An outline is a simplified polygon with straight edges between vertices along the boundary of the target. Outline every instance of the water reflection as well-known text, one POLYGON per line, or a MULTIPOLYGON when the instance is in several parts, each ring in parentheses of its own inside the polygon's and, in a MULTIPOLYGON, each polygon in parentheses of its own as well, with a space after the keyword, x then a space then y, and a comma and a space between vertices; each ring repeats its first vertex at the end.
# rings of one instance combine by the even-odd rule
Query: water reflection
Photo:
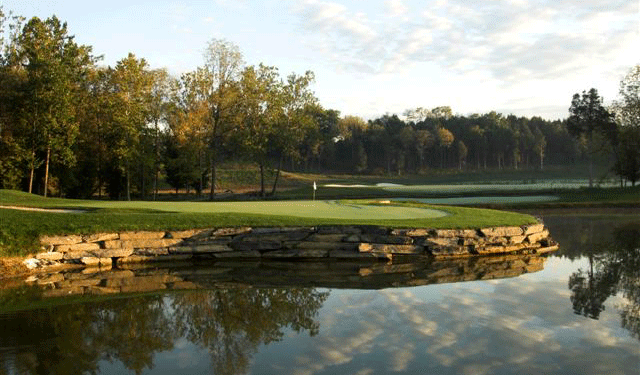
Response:
POLYGON ((633 336, 640 339, 640 224, 630 224, 614 229, 611 241, 607 243, 601 243, 600 252, 587 251, 588 267, 584 269, 580 268, 569 277, 569 288, 572 292, 571 299, 575 313, 597 320, 605 308, 604 303, 610 297, 620 293, 627 301, 620 309, 622 327, 630 331, 633 336))
POLYGON ((236 263, 229 262, 198 268, 188 263, 165 269, 133 267, 105 272, 89 271, 31 279, 31 284, 0 292, 0 374, 153 373, 280 374, 366 374, 398 372, 402 373, 475 374, 549 373, 568 374, 637 373, 640 368, 640 227, 637 218, 624 225, 607 218, 545 217, 545 222, 562 246, 558 256, 538 257, 533 255, 464 259, 422 264, 272 262, 236 263))
POLYGON ((249 372, 253 357, 261 346, 282 340, 286 332, 304 333, 313 338, 319 331, 318 313, 329 296, 329 292, 318 287, 361 289, 374 289, 506 278, 542 270, 546 258, 534 255, 503 256, 416 263, 310 262, 217 262, 214 267, 196 267, 192 264, 176 264, 169 268, 159 269, 142 265, 120 270, 71 272, 42 275, 30 278, 27 284, 0 292, 0 345, 0 374, 54 374, 98 373, 104 371, 100 364, 119 362, 126 369, 137 374, 153 368, 156 355, 176 349, 176 344, 185 341, 208 353, 210 369, 217 374, 241 374, 249 372))
POLYGON ((1 331, 0 340, 0 374, 94 374, 100 372, 100 361, 119 361, 129 370, 138 374, 154 367, 154 355, 173 349, 176 341, 182 338, 210 352, 212 371, 217 374, 237 374, 246 373, 252 356, 260 345, 280 340, 286 328, 315 335, 318 331, 317 312, 329 294, 310 289, 226 289, 209 292, 202 291, 170 296, 146 296, 121 300, 70 304, 0 316, 1 331))

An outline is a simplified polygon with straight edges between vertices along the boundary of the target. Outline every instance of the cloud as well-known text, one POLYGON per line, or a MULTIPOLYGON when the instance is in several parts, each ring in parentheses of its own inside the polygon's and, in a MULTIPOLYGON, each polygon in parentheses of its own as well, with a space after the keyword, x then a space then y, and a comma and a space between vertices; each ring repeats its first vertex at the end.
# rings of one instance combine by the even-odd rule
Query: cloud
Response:
POLYGON ((412 65, 433 62, 446 69, 459 74, 484 71, 496 79, 507 82, 517 82, 523 80, 548 79, 582 75, 618 57, 622 53, 636 51, 632 41, 638 37, 637 21, 638 3, 621 0, 603 3, 597 1, 505 0, 472 3, 462 0, 437 1, 425 7, 420 2, 409 7, 399 0, 387 1, 385 9, 391 17, 377 16, 363 5, 358 8, 329 1, 306 0, 295 9, 306 43, 317 47, 339 71, 352 71, 364 74, 393 73, 412 65))
POLYGON ((389 0, 385 2, 385 4, 391 16, 401 16, 405 15, 408 11, 408 7, 404 4, 402 0, 389 0))

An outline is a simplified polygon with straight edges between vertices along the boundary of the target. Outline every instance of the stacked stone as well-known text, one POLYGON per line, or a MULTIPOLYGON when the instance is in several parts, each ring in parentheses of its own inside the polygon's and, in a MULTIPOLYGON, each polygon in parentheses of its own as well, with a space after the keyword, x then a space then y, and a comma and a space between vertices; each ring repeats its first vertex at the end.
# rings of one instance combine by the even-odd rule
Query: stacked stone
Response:
POLYGON ((309 287, 375 289, 395 287, 404 287, 513 277, 542 270, 546 258, 536 255, 504 255, 478 258, 452 258, 444 260, 406 263, 366 262, 289 262, 275 261, 267 263, 257 261, 220 261, 217 267, 195 267, 189 263, 171 263, 166 269, 143 263, 133 263, 123 264, 120 269, 88 268, 70 272, 33 275, 26 282, 42 287, 44 297, 57 297, 71 295, 89 294, 94 295, 103 294, 136 293, 167 290, 268 287, 309 287))
POLYGON ((48 251, 37 254, 36 259, 101 267, 137 262, 174 261, 194 258, 235 259, 311 259, 326 258, 349 259, 392 259, 396 257, 433 257, 442 258, 505 253, 540 252, 555 250, 557 247, 542 224, 519 227, 503 227, 457 230, 429 229, 395 229, 377 226, 332 226, 277 228, 255 228, 245 227, 191 230, 187 231, 145 231, 95 234, 86 236, 75 235, 42 237, 41 241, 48 251))
POLYGON ((175 275, 170 274, 167 270, 148 270, 142 273, 135 273, 130 270, 109 270, 89 268, 84 271, 78 272, 55 273, 41 277, 34 277, 27 280, 27 282, 44 288, 43 297, 58 297, 72 295, 96 295, 130 293, 138 293, 165 290, 181 290, 198 288, 195 284, 175 275))

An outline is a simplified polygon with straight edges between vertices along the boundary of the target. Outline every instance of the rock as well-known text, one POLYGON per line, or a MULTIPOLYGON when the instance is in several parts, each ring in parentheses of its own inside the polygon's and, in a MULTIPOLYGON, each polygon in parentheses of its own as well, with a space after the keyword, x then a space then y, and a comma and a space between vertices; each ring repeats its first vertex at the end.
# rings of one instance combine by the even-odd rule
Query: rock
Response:
POLYGON ((117 233, 96 233, 98 234, 83 235, 81 239, 85 242, 97 242, 104 241, 115 240, 119 239, 119 234, 117 233))
POLYGON ((527 236, 531 234, 542 232, 544 229, 544 225, 542 224, 532 224, 534 225, 524 226, 522 227, 524 236, 527 236))
POLYGON ((66 236, 44 236, 40 238, 40 242, 44 245, 67 245, 81 243, 82 241, 82 237, 78 235, 70 235, 66 236))
POLYGON ((233 241, 277 241, 281 242, 286 241, 300 241, 307 238, 309 236, 309 232, 305 231, 290 231, 286 232, 276 233, 258 234, 252 233, 238 237, 233 241))
POLYGON ((179 246, 169 248, 169 253, 173 254, 177 254, 194 253, 192 254, 201 253, 229 252, 234 250, 227 245, 213 244, 205 244, 203 245, 179 246))
POLYGON ((502 246, 479 246, 474 249, 478 254, 483 255, 492 254, 507 253, 514 252, 526 249, 529 246, 522 244, 517 244, 502 246))
POLYGON ((234 250, 240 251, 261 250, 277 250, 281 249, 283 245, 280 241, 235 241, 230 244, 230 247, 234 250))
POLYGON ((194 230, 172 231, 168 232, 166 235, 167 238, 176 239, 181 239, 190 238, 211 231, 210 229, 192 229, 194 230))
POLYGON ((91 252, 79 251, 81 252, 68 252, 64 253, 63 258, 65 260, 75 260, 79 261, 81 258, 86 257, 95 257, 95 255, 91 252))
POLYGON ((406 236, 396 235, 398 236, 390 235, 377 235, 373 237, 372 241, 365 241, 368 242, 372 242, 382 244, 410 245, 414 243, 414 239, 410 236, 406 236))
POLYGON ((64 253, 58 252, 48 252, 44 253, 40 253, 36 254, 36 259, 41 259, 53 261, 62 260, 64 255, 64 253))
POLYGON ((132 255, 141 256, 154 257, 163 255, 168 255, 169 253, 169 249, 165 248, 160 248, 156 249, 135 249, 132 255))
POLYGON ((73 280, 65 280, 67 281, 69 286, 82 287, 89 287, 98 286, 102 281, 102 279, 98 277, 94 277, 96 278, 92 278, 73 280))
POLYGON ((361 253, 364 252, 385 253, 398 254, 424 254, 424 249, 422 246, 410 245, 377 244, 361 243, 358 249, 361 253))
POLYGON ((97 243, 77 243, 79 244, 65 245, 55 245, 55 251, 64 253, 68 252, 91 251, 100 249, 100 245, 97 243))
POLYGON ((499 237, 516 236, 523 235, 524 232, 522 228, 518 227, 493 227, 491 228, 485 228, 479 229, 483 236, 488 237, 499 237))
POLYGON ((393 235, 403 235, 413 237, 425 237, 430 235, 433 230, 431 229, 421 228, 423 229, 406 229, 394 230, 390 233, 393 235))
POLYGON ((528 235, 527 240, 528 242, 532 244, 537 243, 544 239, 546 239, 549 235, 549 233, 546 229, 541 232, 528 235))
POLYGON ((503 246, 508 244, 509 242, 508 237, 484 237, 482 241, 478 243, 483 244, 499 246, 503 246))
POLYGON ((451 238, 455 237, 466 238, 472 238, 477 237, 478 234, 476 230, 470 229, 465 230, 457 229, 437 229, 432 232, 432 236, 443 238, 451 238))
POLYGON ((79 259, 81 263, 87 266, 99 266, 103 264, 105 265, 110 264, 108 265, 112 264, 112 260, 109 258, 89 257, 83 257, 79 259))
POLYGON ((526 238, 525 234, 520 236, 512 236, 508 238, 508 243, 513 244, 519 244, 523 242, 526 238))
POLYGON ((133 249, 129 248, 130 249, 104 249, 92 252, 93 253, 95 257, 102 258, 125 257, 129 256, 133 253, 133 249))
POLYGON ((451 257, 468 256, 472 255, 470 248, 465 246, 435 246, 431 247, 428 247, 427 250, 432 256, 437 257, 451 257))
POLYGON ((353 234, 352 235, 348 235, 342 240, 345 242, 359 243, 360 242, 368 242, 362 240, 362 236, 361 235, 353 234))
POLYGON ((426 238, 423 243, 425 247, 455 247, 459 245, 459 242, 457 238, 441 238, 435 237, 437 238, 426 238))
POLYGON ((162 231, 134 231, 132 232, 124 232, 120 233, 120 240, 146 240, 161 239, 165 237, 166 232, 162 231))
POLYGON ((252 228, 250 227, 238 227, 236 228, 220 228, 213 231, 211 235, 214 236, 236 236, 236 235, 248 233, 252 232, 252 228))
POLYGON ((322 250, 355 250, 359 246, 355 243, 341 242, 312 242, 306 241, 308 242, 300 242, 292 246, 295 249, 299 249, 322 250))
MULTIPOLYGON (((361 225, 354 228, 360 230, 362 234, 381 235, 386 235, 390 233, 391 229, 386 227, 370 225, 361 225)), ((358 233, 354 233, 352 234, 356 234, 358 233)))
POLYGON ((347 235, 345 234, 314 234, 307 238, 307 241, 320 242, 341 242, 345 239, 347 235))
MULTIPOLYGON (((184 241, 181 239, 139 239, 135 240, 121 240, 121 248, 126 249, 155 248, 163 248, 176 245, 181 243, 184 241)), ((105 248, 108 248, 106 244, 105 242, 105 248)))
POLYGON ((316 231, 317 233, 322 235, 339 234, 361 234, 363 229, 354 226, 350 226, 328 225, 317 226, 316 231))

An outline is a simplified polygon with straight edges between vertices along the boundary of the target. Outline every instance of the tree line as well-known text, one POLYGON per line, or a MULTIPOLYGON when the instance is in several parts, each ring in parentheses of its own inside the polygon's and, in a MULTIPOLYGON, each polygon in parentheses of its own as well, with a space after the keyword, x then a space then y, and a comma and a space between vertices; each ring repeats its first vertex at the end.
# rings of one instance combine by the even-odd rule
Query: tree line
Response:
POLYGON ((402 116, 387 114, 369 121, 322 107, 311 89, 315 78, 312 72, 282 76, 276 67, 265 65, 246 65, 238 46, 225 40, 212 39, 206 47, 202 65, 175 78, 164 69, 151 69, 146 60, 131 53, 112 66, 102 66, 90 46, 78 45, 64 23, 54 16, 44 20, 34 17, 28 20, 3 14, 0 7, 0 25, 3 37, 0 41, 0 187, 71 197, 109 196, 120 199, 155 197, 161 180, 176 188, 188 188, 215 197, 220 164, 234 162, 255 166, 261 182, 259 191, 263 196, 276 191, 281 169, 306 171, 389 174, 423 174, 436 169, 543 169, 548 165, 568 165, 603 154, 612 160, 613 172, 635 184, 640 174, 639 67, 634 67, 621 83, 620 99, 606 109, 595 89, 573 97, 568 119, 551 121, 536 117, 529 118, 497 113, 454 115, 450 107, 408 109, 402 116))

